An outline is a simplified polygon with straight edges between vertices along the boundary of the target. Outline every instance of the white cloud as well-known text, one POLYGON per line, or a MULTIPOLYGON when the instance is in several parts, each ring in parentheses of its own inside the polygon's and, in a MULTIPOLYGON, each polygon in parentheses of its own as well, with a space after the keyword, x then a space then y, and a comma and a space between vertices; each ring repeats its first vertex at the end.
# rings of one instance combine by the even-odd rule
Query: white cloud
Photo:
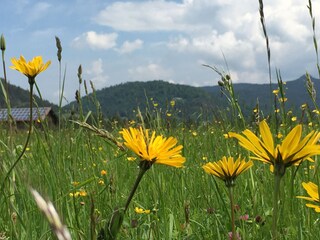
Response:
POLYGON ((118 52, 122 53, 120 54, 128 53, 132 52, 138 49, 142 48, 143 42, 141 39, 136 39, 135 41, 129 42, 131 41, 126 41, 122 44, 121 48, 118 49, 118 52))
POLYGON ((89 31, 77 37, 72 41, 73 46, 80 48, 85 47, 87 44, 90 48, 95 49, 101 49, 106 50, 112 48, 116 46, 116 41, 118 37, 118 33, 103 33, 99 34, 93 31, 89 31))
POLYGON ((126 2, 116 2, 108 6, 97 15, 94 19, 94 21, 101 25, 108 26, 118 30, 125 31, 188 31, 206 27, 211 23, 208 22, 198 21, 194 23, 193 15, 197 14, 201 15, 201 11, 209 9, 220 4, 214 1, 200 0, 196 1, 186 0, 181 3, 171 1, 155 0, 156 1, 126 2))
POLYGON ((87 76, 86 77, 87 79, 92 81, 96 89, 100 89, 107 86, 106 85, 106 84, 109 78, 105 73, 104 75, 103 62, 101 58, 99 58, 91 63, 91 67, 86 72, 87 76))
POLYGON ((168 80, 170 77, 172 73, 172 71, 161 66, 161 65, 153 63, 149 63, 151 64, 135 67, 137 68, 132 68, 128 70, 129 74, 133 80, 137 81, 160 80, 168 80))

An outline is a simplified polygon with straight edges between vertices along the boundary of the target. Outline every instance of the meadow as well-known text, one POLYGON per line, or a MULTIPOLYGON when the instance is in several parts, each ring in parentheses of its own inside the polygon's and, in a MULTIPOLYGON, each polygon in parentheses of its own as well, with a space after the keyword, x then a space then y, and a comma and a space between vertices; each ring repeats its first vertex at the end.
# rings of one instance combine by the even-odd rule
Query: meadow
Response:
MULTIPOLYGON (((98 118, 90 112, 84 114, 79 97, 79 115, 76 121, 62 120, 61 101, 59 111, 60 121, 59 126, 53 127, 44 120, 40 129, 32 124, 16 131, 14 122, 2 123, 0 134, 0 178, 1 182, 0 209, 0 239, 211 239, 319 239, 320 224, 319 219, 320 206, 318 189, 307 188, 301 184, 311 182, 319 187, 319 137, 319 108, 316 104, 312 106, 302 105, 299 111, 286 108, 285 85, 278 74, 278 89, 271 89, 270 97, 273 107, 269 113, 262 113, 257 106, 253 108, 251 116, 243 116, 232 83, 232 76, 214 67, 207 66, 221 76, 220 86, 229 104, 228 110, 215 114, 211 120, 200 114, 197 122, 187 122, 177 117, 174 101, 170 101, 170 109, 165 110, 155 105, 146 110, 147 114, 137 110, 136 118, 121 122, 98 118), (220 161, 226 155, 254 165, 246 168, 233 162, 226 165, 215 166, 216 173, 208 174, 203 167, 207 163, 220 161), (143 131, 137 142, 127 140, 123 131, 131 128, 143 131), (166 141, 153 142, 152 132, 168 141, 170 136, 178 141, 166 149, 166 141), (174 154, 170 152, 176 145, 184 147, 174 154), (170 162, 171 158, 179 158, 182 164, 170 162), (136 180, 142 169, 146 170, 141 175, 140 183, 136 180), (269 134, 263 124, 267 124, 271 130, 269 134), (245 136, 252 145, 242 139, 240 135, 245 136), (258 138, 245 135, 249 131, 258 138), (296 196, 303 196, 311 199, 301 199, 296 196), (151 151, 155 155, 148 160, 151 151), (84 123, 90 119, 90 126, 84 123), (150 136, 145 132, 147 128, 150 132, 150 136), (131 192, 135 185, 137 191, 131 192), (140 153, 142 148, 147 153, 140 153)), ((12 62, 14 69, 24 74, 29 82, 31 97, 36 83, 36 77, 50 65, 37 58, 28 62, 20 58, 12 62)), ((316 96, 310 78, 306 73, 306 90, 313 101, 316 96)), ((61 41, 56 37, 58 60, 61 67, 61 41)), ((0 46, 4 57, 6 46, 2 35, 0 46)), ((2 90, 6 98, 5 83, 1 83, 2 90)), ((83 86, 79 69, 79 88, 83 86)), ((30 96, 30 108, 35 107, 30 96)), ((263 20, 263 9, 261 4, 260 14, 263 20)), ((267 43, 267 52, 271 51, 267 43)), ((11 103, 6 99, 9 108, 11 103)))

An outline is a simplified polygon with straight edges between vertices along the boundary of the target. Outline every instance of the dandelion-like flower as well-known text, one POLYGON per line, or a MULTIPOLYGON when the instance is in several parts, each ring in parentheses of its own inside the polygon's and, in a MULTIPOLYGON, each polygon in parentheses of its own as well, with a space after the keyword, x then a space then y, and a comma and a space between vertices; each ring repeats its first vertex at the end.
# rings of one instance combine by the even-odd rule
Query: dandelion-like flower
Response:
POLYGON ((21 54, 20 59, 12 58, 11 61, 13 65, 10 68, 18 71, 28 77, 30 83, 31 80, 33 84, 35 80, 34 80, 36 76, 40 73, 44 71, 48 68, 51 63, 51 61, 49 61, 44 64, 42 58, 42 56, 37 56, 32 59, 32 60, 27 62, 25 58, 24 58, 21 54))
POLYGON ((235 179, 242 173, 250 168, 253 164, 252 160, 247 162, 239 157, 235 162, 233 157, 228 157, 228 159, 225 155, 222 159, 216 162, 210 162, 206 164, 202 167, 206 173, 211 174, 219 178, 225 182, 227 187, 233 186, 235 183, 235 179))
POLYGON ((185 160, 181 153, 183 146, 181 145, 176 146, 177 144, 177 139, 173 137, 166 138, 161 135, 156 136, 156 132, 154 131, 150 134, 150 130, 144 130, 140 127, 139 129, 130 127, 129 129, 123 129, 120 133, 122 134, 124 141, 124 145, 131 150, 141 158, 141 161, 148 165, 150 168, 153 163, 169 165, 175 167, 182 167, 185 160))
POLYGON ((310 197, 302 196, 297 196, 297 198, 299 198, 304 199, 315 203, 317 204, 313 204, 307 203, 306 205, 307 207, 312 208, 317 212, 320 213, 320 208, 319 193, 318 186, 315 184, 311 182, 305 183, 307 182, 303 182, 302 185, 303 187, 307 192, 309 196, 310 197))
POLYGON ((143 208, 135 207, 134 211, 138 214, 150 214, 151 211, 148 209, 144 210, 143 208))
POLYGON ((312 131, 301 140, 302 131, 302 127, 300 124, 293 128, 280 144, 275 146, 272 134, 268 125, 265 120, 260 122, 259 127, 261 138, 257 137, 253 132, 248 129, 245 130, 240 134, 229 132, 229 136, 238 139, 241 146, 250 151, 256 156, 251 158, 257 160, 273 165, 280 176, 284 175, 286 168, 294 164, 299 164, 305 159, 311 160, 311 157, 320 154, 320 146, 318 142, 320 135, 319 131, 312 131))

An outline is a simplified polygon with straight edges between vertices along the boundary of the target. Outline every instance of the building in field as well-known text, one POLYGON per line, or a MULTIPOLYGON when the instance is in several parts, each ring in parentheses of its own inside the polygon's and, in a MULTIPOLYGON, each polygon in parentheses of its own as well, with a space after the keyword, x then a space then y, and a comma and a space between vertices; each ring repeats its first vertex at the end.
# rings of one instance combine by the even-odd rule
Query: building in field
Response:
MULTIPOLYGON (((50 125, 57 125, 58 123, 58 117, 54 112, 51 107, 34 107, 32 110, 32 120, 34 124, 41 125, 45 120, 50 125)), ((30 120, 30 109, 28 108, 11 108, 11 115, 13 120, 18 125, 16 126, 21 126, 28 125, 28 124, 30 120)), ((8 110, 7 108, 3 108, 1 109, 0 110, 0 122, 4 123, 8 122, 8 110)))

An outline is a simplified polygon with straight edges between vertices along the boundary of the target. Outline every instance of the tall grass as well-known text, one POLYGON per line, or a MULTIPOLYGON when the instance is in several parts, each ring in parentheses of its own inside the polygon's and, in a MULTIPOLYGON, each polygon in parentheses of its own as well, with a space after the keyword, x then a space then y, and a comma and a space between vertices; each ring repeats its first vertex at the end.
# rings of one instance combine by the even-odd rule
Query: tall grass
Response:
MULTIPOLYGON (((51 201, 70 232, 73 239, 96 239, 116 209, 122 207, 125 203, 139 171, 137 163, 127 159, 135 156, 128 151, 123 151, 114 143, 121 140, 119 132, 123 127, 137 127, 142 125, 164 135, 176 137, 183 146, 183 155, 187 160, 184 168, 177 169, 159 165, 150 169, 145 175, 139 186, 125 215, 118 239, 228 239, 228 234, 231 230, 228 194, 223 182, 205 173, 201 167, 209 161, 216 161, 226 155, 241 155, 249 159, 249 153, 241 148, 237 142, 227 137, 229 131, 239 132, 247 128, 258 134, 257 124, 262 118, 260 111, 255 111, 255 120, 249 123, 243 115, 234 91, 231 78, 221 74, 227 85, 226 94, 233 110, 233 119, 221 112, 221 119, 212 119, 203 124, 187 124, 177 117, 178 111, 168 104, 166 111, 156 108, 151 102, 145 112, 137 109, 137 117, 129 121, 123 126, 109 120, 108 133, 115 137, 113 142, 108 138, 100 138, 96 133, 69 121, 59 125, 58 129, 47 126, 41 129, 35 128, 22 159, 5 181, 5 186, 0 194, 0 239, 54 239, 55 235, 45 217, 38 209, 30 188, 36 189, 42 196, 51 201), (136 213, 135 207, 150 211, 150 213, 136 213), (161 111, 170 112, 164 119, 161 111)), ((236 229, 242 239, 271 239, 273 207, 273 175, 268 165, 256 162, 254 166, 238 178, 234 189, 236 229)), ((278 229, 278 239, 319 239, 319 214, 306 207, 304 201, 294 196, 307 194, 301 186, 302 181, 311 181, 319 183, 319 155, 314 162, 303 162, 299 167, 293 166, 283 178, 280 187, 280 199, 278 229)), ((301 108, 301 112, 288 113, 283 101, 278 101, 285 97, 281 76, 279 71, 278 80, 280 95, 275 96, 270 88, 270 102, 274 103, 274 111, 268 117, 273 133, 280 139, 298 123, 293 117, 299 116, 305 133, 319 129, 319 113, 311 110, 318 110, 318 106, 301 108)), ((8 173, 8 169, 22 150, 28 133, 23 128, 13 132, 2 122, 0 133, 0 180, 8 173)), ((61 41, 56 37, 60 75, 59 79, 61 90, 59 100, 60 113, 66 74, 61 78, 61 41)), ((263 10, 263 2, 260 0, 260 14, 267 45, 268 61, 270 67, 270 50, 263 10)), ((93 116, 84 114, 79 97, 79 120, 84 121, 93 116)), ((100 115, 92 121, 98 130, 104 126, 100 115)), ((78 70, 79 86, 79 95, 82 87, 81 66, 78 70)), ((309 10, 314 23, 311 1, 309 1, 309 10)), ((100 109, 97 99, 93 97, 97 111, 100 109)))

